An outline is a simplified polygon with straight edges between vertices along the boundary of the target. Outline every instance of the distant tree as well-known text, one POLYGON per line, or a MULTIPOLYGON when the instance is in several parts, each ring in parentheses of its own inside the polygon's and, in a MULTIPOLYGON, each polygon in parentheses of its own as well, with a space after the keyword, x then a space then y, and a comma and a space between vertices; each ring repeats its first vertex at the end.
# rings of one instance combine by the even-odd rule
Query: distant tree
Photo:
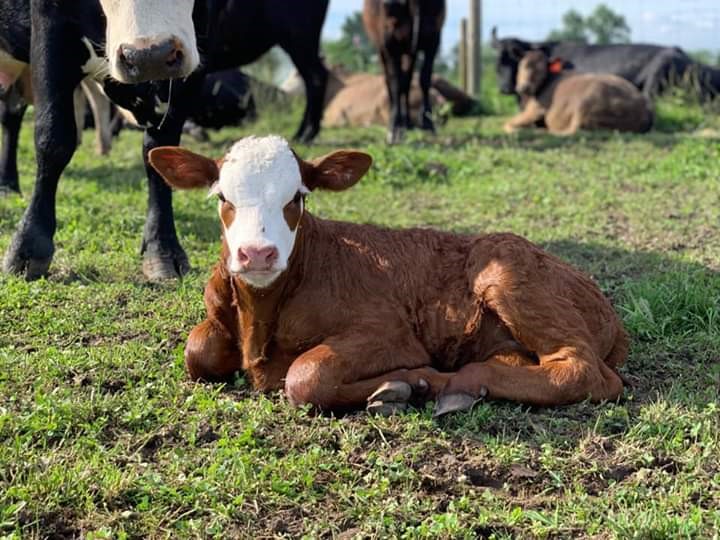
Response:
POLYGON ((376 70, 375 61, 376 52, 365 31, 362 21, 362 16, 361 12, 355 12, 346 18, 342 25, 340 39, 333 41, 328 41, 323 44, 323 50, 328 64, 340 64, 353 71, 366 71, 370 69, 376 70))
POLYGON ((550 33, 547 38, 552 41, 576 41, 586 43, 604 44, 617 43, 626 43, 630 41, 631 30, 623 16, 613 11, 606 4, 599 4, 591 14, 585 17, 575 10, 570 10, 563 15, 563 27, 550 33))
POLYGON ((563 25, 562 29, 552 31, 548 36, 548 40, 553 41, 573 41, 587 43, 586 24, 584 19, 580 13, 573 9, 571 9, 564 14, 562 19, 563 25))
POLYGON ((625 43, 630 42, 630 35, 631 31, 626 21, 624 16, 614 12, 609 7, 604 4, 600 4, 596 8, 593 13, 586 18, 585 23, 587 30, 594 35, 596 44, 625 43))

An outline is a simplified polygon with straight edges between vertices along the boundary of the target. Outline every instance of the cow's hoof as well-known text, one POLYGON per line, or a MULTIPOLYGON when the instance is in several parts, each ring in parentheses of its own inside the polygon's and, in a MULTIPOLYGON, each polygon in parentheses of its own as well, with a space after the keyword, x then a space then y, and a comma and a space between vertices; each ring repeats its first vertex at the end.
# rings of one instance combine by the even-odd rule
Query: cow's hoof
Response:
POLYGON ((385 402, 407 402, 411 398, 413 391, 411 385, 403 381, 387 381, 378 387, 375 392, 368 397, 368 403, 380 401, 385 402))
POLYGON ((433 417, 440 417, 453 412, 462 411, 469 411, 480 401, 482 401, 487 394, 487 389, 483 387, 480 396, 476 398, 466 393, 452 393, 441 395, 437 401, 433 413, 433 417))
POLYGON ((3 269, 6 273, 24 276, 27 281, 38 279, 47 275, 53 257, 54 249, 52 238, 39 232, 33 227, 24 228, 21 223, 21 229, 15 234, 5 255, 3 263, 3 269))
POLYGON ((160 281, 180 278, 186 274, 190 269, 190 265, 187 257, 184 253, 153 255, 145 255, 143 261, 143 273, 149 281, 160 281))
POLYGON ((7 196, 20 195, 20 189, 19 184, 17 180, 0 180, 0 197, 7 196))
POLYGON ((144 276, 150 281, 160 281, 179 278, 183 276, 190 270, 190 266, 188 258, 183 249, 178 245, 171 249, 146 249, 144 254, 142 267, 144 276))
POLYGON ((401 143, 405 137, 405 129, 401 128, 395 128, 388 131, 386 140, 387 144, 393 145, 401 143))
POLYGON ((319 133, 319 129, 312 126, 308 126, 304 128, 300 128, 293 138, 294 141, 303 144, 308 144, 312 142, 319 133))
POLYGON ((398 413, 406 411, 408 407, 408 402, 376 401, 368 402, 366 409, 368 413, 383 416, 391 416, 398 413))
POLYGON ((436 130, 435 125, 430 114, 423 114, 421 117, 421 129, 424 131, 428 131, 433 134, 436 134, 436 130))

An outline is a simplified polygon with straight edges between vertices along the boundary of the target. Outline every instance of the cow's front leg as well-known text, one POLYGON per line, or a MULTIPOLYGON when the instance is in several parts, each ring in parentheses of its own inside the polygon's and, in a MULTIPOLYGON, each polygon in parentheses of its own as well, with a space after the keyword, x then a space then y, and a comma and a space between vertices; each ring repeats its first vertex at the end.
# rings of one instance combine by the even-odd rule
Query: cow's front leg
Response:
POLYGON ((82 77, 79 64, 87 55, 73 26, 62 22, 67 19, 60 12, 65 4, 53 2, 31 2, 33 22, 41 20, 46 24, 42 32, 33 32, 31 46, 32 82, 35 100, 35 146, 37 165, 36 181, 32 197, 7 250, 3 267, 6 272, 24 275, 26 279, 34 279, 47 274, 54 252, 53 238, 56 228, 56 192, 60 176, 74 153, 76 146, 76 134, 73 101, 73 92, 82 77), (58 55, 57 43, 63 43, 63 53, 58 55))
POLYGON ((143 272, 147 279, 155 281, 180 277, 189 271, 190 267, 187 256, 179 242, 175 228, 171 189, 148 162, 148 151, 159 146, 174 146, 179 144, 183 124, 172 122, 170 126, 165 126, 161 129, 150 128, 146 130, 143 143, 143 153, 148 181, 148 206, 141 251, 143 255, 143 272))
POLYGON ((412 398, 431 399, 441 391, 451 374, 439 373, 430 366, 430 358, 422 346, 413 338, 390 339, 376 342, 369 341, 367 336, 378 335, 377 332, 363 332, 355 336, 329 339, 298 357, 291 365, 286 377, 285 391, 291 403, 295 405, 310 404, 323 411, 338 411, 358 409, 370 405, 369 409, 383 413, 403 409, 412 398))

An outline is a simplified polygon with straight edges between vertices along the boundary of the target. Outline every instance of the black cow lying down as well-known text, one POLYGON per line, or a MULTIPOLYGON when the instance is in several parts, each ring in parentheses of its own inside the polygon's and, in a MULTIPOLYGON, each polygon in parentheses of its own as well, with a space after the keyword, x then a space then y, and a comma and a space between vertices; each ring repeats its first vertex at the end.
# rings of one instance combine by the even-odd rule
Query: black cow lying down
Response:
POLYGON ((497 35, 497 28, 492 29, 492 46, 499 52, 496 67, 499 88, 502 93, 517 95, 515 90, 518 66, 525 53, 531 50, 540 50, 550 58, 560 58, 577 73, 595 73, 614 74, 631 82, 649 98, 653 99, 677 81, 689 76, 701 100, 708 101, 720 93, 720 70, 692 60, 685 52, 678 48, 646 44, 627 44, 589 45, 573 42, 530 42, 512 37, 499 39, 497 35))
POLYGON ((143 151, 149 183, 148 209, 142 244, 144 274, 151 280, 180 276, 189 269, 188 259, 176 236, 170 189, 153 169, 147 167, 147 152, 156 146, 179 144, 183 124, 193 104, 199 99, 205 74, 250 63, 277 44, 285 50, 303 76, 308 92, 306 111, 296 137, 307 142, 319 132, 327 73, 319 58, 319 39, 329 0, 172 0, 75 0, 71 2, 52 0, 1 0, 0 5, 0 86, 7 89, 15 82, 13 76, 31 64, 36 116, 35 142, 37 171, 34 193, 6 253, 3 265, 4 271, 24 275, 28 280, 46 274, 53 256, 56 221, 55 197, 60 176, 71 158, 77 145, 72 93, 82 79, 89 76, 102 83, 104 92, 116 104, 131 112, 137 123, 145 128, 143 151), (198 49, 205 54, 201 63, 198 49))

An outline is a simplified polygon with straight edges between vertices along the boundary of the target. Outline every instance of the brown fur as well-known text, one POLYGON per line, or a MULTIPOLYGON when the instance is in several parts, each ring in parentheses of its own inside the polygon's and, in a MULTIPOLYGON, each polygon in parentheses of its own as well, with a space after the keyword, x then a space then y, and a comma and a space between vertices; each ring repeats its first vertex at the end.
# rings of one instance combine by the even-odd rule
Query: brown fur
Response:
POLYGON ((549 58, 541 51, 530 51, 521 60, 518 70, 516 90, 523 100, 523 110, 505 124, 505 131, 512 132, 519 128, 533 126, 543 120, 549 132, 560 135, 572 135, 580 129, 593 130, 603 129, 642 133, 650 130, 653 120, 652 103, 629 82, 617 76, 608 74, 577 74, 569 73, 553 74, 548 71, 549 58))
MULTIPOLYGON (((622 381, 614 370, 624 362, 629 342, 617 314, 590 278, 524 239, 512 234, 469 236, 424 229, 396 230, 319 219, 306 212, 300 218, 296 242, 287 269, 268 289, 256 290, 228 273, 225 265, 228 250, 223 240, 223 252, 204 293, 208 318, 191 331, 186 350, 186 367, 192 379, 219 380, 242 368, 257 389, 264 391, 284 389, 293 404, 309 403, 325 410, 361 408, 372 393, 387 381, 405 381, 424 399, 459 394, 480 397, 486 388, 490 397, 540 405, 559 405, 589 398, 594 401, 616 399, 622 392, 622 381)), ((306 185, 339 187, 353 185, 370 164, 360 153, 343 151, 312 162, 300 161, 306 185), (341 179, 329 183, 331 171, 341 179)), ((169 182, 185 186, 197 181, 176 181, 152 152, 149 159, 169 182)), ((184 170, 197 171, 203 167, 188 167, 184 170)))

